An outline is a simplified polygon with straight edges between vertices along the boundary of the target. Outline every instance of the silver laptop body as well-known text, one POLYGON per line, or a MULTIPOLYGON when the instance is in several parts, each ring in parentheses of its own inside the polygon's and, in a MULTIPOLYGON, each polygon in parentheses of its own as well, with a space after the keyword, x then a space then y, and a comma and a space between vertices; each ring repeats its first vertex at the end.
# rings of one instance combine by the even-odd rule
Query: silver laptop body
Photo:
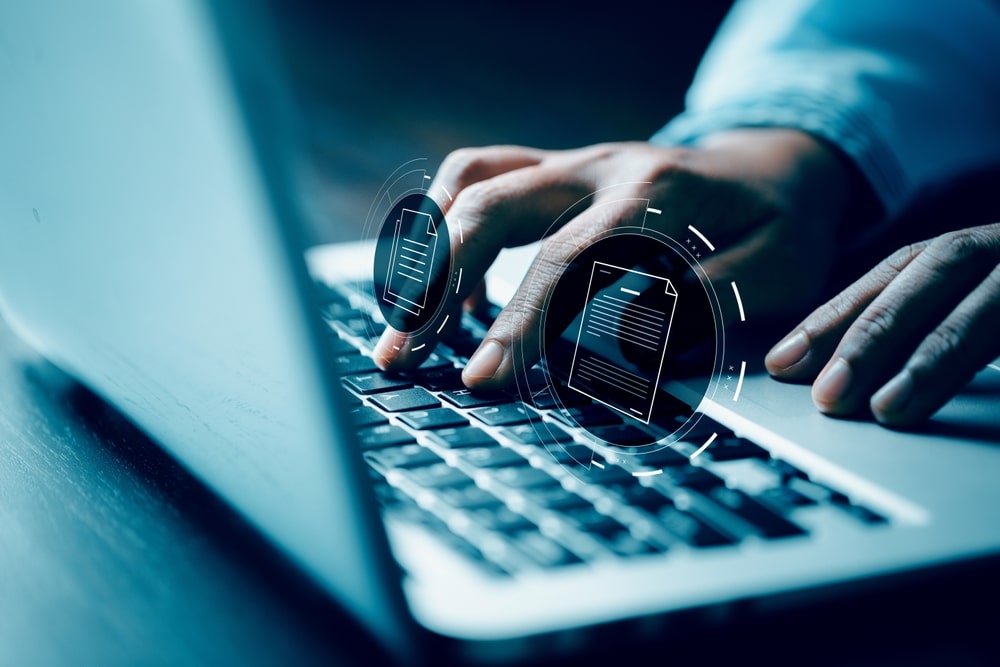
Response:
MULTIPOLYGON (((0 7, 0 78, 6 86, 0 116, 0 298, 4 316, 25 339, 123 412, 257 526, 391 649, 410 656, 425 632, 447 637, 480 658, 516 657, 525 637, 554 636, 565 649, 593 626, 705 607, 717 615, 737 600, 779 604, 816 589, 845 590, 874 578, 997 553, 1000 525, 991 514, 1000 501, 1000 429, 997 418, 1000 371, 985 368, 968 392, 945 408, 923 434, 894 433, 869 423, 832 420, 816 414, 805 387, 779 384, 760 374, 746 374, 738 401, 723 395, 700 406, 705 414, 760 445, 823 488, 832 488, 885 521, 869 523, 830 503, 802 506, 789 514, 809 534, 790 540, 745 539, 725 549, 694 549, 678 541, 659 553, 626 558, 610 555, 567 567, 528 569, 495 577, 416 524, 381 515, 338 382, 311 274, 335 286, 370 275, 372 246, 361 243, 306 250, 285 139, 291 130, 280 76, 274 70, 265 23, 248 3, 35 0, 0 7)), ((704 463, 751 495, 765 488, 774 466, 755 459, 704 463)), ((502 301, 524 269, 528 250, 508 253, 490 276, 493 297, 502 301)), ((559 474, 559 464, 543 453, 525 456, 532 466, 559 474)))

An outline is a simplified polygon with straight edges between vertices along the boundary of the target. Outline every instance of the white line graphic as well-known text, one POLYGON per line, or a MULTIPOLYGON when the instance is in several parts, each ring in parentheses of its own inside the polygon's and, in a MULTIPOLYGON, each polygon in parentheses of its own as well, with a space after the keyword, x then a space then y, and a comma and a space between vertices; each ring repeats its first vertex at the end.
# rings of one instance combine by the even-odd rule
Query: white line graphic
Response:
POLYGON ((709 241, 707 237, 703 235, 700 231, 693 226, 689 225, 688 230, 695 234, 709 249, 711 251, 715 251, 715 246, 709 241))
POLYGON ((643 423, 650 422, 678 295, 671 281, 667 278, 594 261, 570 368, 569 387, 643 423), (648 376, 636 371, 634 359, 642 359, 648 369, 648 376))
POLYGON ((410 209, 404 208, 396 222, 384 289, 382 298, 385 302, 418 316, 426 306, 431 278, 430 272, 433 266, 438 244, 438 236, 437 225, 431 215, 410 209))
POLYGON ((746 368, 746 361, 741 361, 741 364, 739 376, 736 388, 733 397, 733 402, 738 401, 741 391, 744 379, 746 368))
POLYGON ((698 456, 710 446, 714 442, 718 435, 717 432, 713 432, 713 433, 704 444, 695 451, 689 458, 689 460, 692 460, 698 456))
POLYGON ((745 313, 739 290, 734 280, 731 284, 732 290, 733 290, 738 307, 741 321, 746 321, 745 313))

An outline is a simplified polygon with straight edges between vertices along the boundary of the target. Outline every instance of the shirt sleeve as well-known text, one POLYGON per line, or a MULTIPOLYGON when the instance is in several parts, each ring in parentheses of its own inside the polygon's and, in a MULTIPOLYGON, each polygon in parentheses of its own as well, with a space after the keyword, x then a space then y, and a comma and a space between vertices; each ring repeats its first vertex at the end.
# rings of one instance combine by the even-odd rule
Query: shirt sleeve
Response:
POLYGON ((738 127, 792 127, 815 134, 840 148, 866 177, 890 216, 902 210, 923 187, 1000 161, 1000 4, 984 0, 921 1, 895 0, 742 0, 731 11, 702 61, 686 99, 686 110, 652 137, 651 142, 669 145, 692 144, 711 132, 738 127))

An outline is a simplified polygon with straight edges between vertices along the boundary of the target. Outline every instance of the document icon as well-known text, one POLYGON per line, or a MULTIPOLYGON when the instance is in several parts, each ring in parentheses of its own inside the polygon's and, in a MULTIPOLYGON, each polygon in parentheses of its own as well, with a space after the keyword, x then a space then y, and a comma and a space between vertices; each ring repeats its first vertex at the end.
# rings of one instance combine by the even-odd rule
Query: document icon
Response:
POLYGON ((439 237, 437 225, 433 217, 429 214, 403 207, 395 224, 390 257, 382 297, 385 302, 418 316, 426 306, 431 283, 435 278, 435 259, 439 237))
POLYGON ((569 387, 648 425, 651 418, 678 295, 670 279, 594 261, 570 371, 569 387), (643 372, 634 361, 643 360, 642 366, 651 372, 643 372))

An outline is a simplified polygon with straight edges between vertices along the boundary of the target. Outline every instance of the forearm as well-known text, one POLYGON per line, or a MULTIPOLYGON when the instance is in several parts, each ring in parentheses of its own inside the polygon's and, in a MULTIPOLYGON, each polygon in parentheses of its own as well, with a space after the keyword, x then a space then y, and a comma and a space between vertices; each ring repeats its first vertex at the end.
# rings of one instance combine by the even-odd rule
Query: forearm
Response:
POLYGON ((837 147, 874 191, 885 212, 891 216, 904 208, 923 187, 1000 159, 1000 117, 995 112, 1000 93, 1000 12, 994 5, 973 1, 935 5, 936 15, 904 1, 871 3, 855 0, 785 0, 781 2, 743 1, 736 6, 704 59, 687 99, 687 110, 651 139, 655 144, 696 144, 708 135, 733 127, 784 127, 800 129, 837 147))

